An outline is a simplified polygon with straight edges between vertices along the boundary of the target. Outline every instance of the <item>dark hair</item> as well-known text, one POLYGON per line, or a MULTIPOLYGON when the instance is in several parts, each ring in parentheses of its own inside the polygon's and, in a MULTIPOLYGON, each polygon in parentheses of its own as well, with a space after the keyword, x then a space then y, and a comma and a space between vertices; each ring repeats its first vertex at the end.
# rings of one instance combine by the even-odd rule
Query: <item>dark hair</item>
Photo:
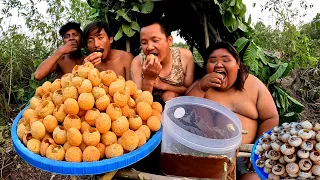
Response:
POLYGON ((96 29, 98 29, 97 33, 100 33, 102 29, 104 29, 106 33, 109 37, 112 37, 113 36, 112 32, 107 23, 100 21, 96 21, 98 22, 92 22, 90 23, 85 27, 83 37, 84 45, 87 46, 87 42, 88 38, 89 37, 91 32, 96 29))
POLYGON ((235 90, 240 90, 240 91, 244 89, 244 83, 248 76, 248 71, 244 64, 243 63, 240 58, 240 56, 237 51, 230 43, 222 41, 218 42, 217 42, 209 46, 206 50, 205 57, 209 58, 210 54, 214 51, 218 49, 226 49, 236 60, 238 64, 239 62, 239 68, 236 81, 235 80, 234 87, 237 89, 235 90))
POLYGON ((148 18, 144 20, 143 21, 141 24, 141 28, 155 24, 159 24, 160 28, 161 28, 161 32, 167 36, 165 37, 169 37, 171 34, 171 30, 169 30, 169 29, 165 23, 164 20, 160 19, 150 19, 148 18))
POLYGON ((80 24, 76 22, 68 22, 60 28, 59 33, 62 38, 66 32, 72 29, 76 30, 79 34, 80 32, 81 37, 82 35, 82 31, 80 27, 80 24))

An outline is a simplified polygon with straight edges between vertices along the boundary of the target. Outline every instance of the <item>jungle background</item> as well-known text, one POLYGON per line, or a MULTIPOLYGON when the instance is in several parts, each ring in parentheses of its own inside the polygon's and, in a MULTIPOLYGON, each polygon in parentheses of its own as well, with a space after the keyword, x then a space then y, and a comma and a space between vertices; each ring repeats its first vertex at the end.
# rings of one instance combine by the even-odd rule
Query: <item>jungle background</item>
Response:
MULTIPOLYGON (((27 105, 30 98, 34 95, 35 89, 45 81, 55 79, 55 73, 40 82, 35 80, 33 74, 38 65, 60 46, 62 45, 62 40, 58 33, 59 28, 68 21, 76 21, 81 23, 82 27, 94 20, 103 20, 112 25, 115 41, 114 48, 125 50, 129 48, 135 56, 139 51, 139 33, 141 18, 147 16, 165 17, 169 23, 171 29, 177 31, 179 35, 185 39, 185 43, 175 43, 174 46, 189 48, 193 53, 198 69, 206 63, 206 58, 202 58, 207 45, 221 39, 234 44, 251 73, 257 76, 269 89, 275 101, 282 122, 299 121, 304 120, 317 121, 320 115, 320 71, 319 67, 320 49, 320 12, 309 22, 299 22, 313 6, 312 1, 292 0, 270 0, 260 6, 261 11, 269 11, 274 21, 274 25, 269 25, 261 21, 252 24, 250 14, 246 12, 246 5, 240 0, 225 0, 195 1, 189 0, 187 4, 178 0, 162 3, 161 1, 135 0, 104 1, 96 0, 83 1, 79 0, 0 0, 0 137, 0 179, 71 179, 71 177, 51 174, 32 167, 23 161, 15 152, 12 145, 10 131, 12 122, 18 113, 27 105), (25 21, 23 26, 15 23, 17 16, 25 21), (176 23, 170 22, 171 16, 175 16, 176 23)), ((79 179, 98 179, 98 176, 86 176, 79 179)), ((202 74, 195 74, 197 78, 202 74)), ((253 1, 252 6, 256 5, 253 1)))

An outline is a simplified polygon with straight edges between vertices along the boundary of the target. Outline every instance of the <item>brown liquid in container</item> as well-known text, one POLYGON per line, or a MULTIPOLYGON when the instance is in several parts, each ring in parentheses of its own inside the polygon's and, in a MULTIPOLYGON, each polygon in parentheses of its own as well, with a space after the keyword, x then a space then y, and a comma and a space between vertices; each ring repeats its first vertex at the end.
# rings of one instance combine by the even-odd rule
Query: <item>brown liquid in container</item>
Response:
POLYGON ((188 155, 171 154, 167 153, 161 153, 161 169, 163 173, 167 175, 171 175, 187 177, 210 178, 221 178, 223 170, 223 166, 224 162, 228 162, 228 173, 232 171, 234 167, 227 157, 221 157, 217 156, 213 157, 200 157, 188 155))

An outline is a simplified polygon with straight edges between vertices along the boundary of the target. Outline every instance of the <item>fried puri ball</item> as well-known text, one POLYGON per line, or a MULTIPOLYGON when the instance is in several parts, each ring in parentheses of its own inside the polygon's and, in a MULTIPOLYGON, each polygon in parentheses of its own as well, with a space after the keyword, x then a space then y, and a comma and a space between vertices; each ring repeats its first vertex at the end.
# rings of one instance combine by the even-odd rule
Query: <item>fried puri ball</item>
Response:
POLYGON ((151 116, 147 121, 147 126, 148 126, 150 130, 154 132, 159 130, 161 126, 161 122, 159 118, 156 116, 151 116))
POLYGON ((44 101, 42 101, 40 105, 37 107, 39 107, 38 112, 40 116, 44 117, 53 113, 55 107, 52 101, 46 100, 44 101))
POLYGON ((152 109, 158 110, 161 114, 163 110, 163 109, 162 105, 158 102, 153 102, 151 105, 152 109))
POLYGON ((137 90, 135 94, 133 96, 134 100, 135 100, 142 94, 142 90, 137 90))
POLYGON ((83 158, 82 150, 78 147, 71 147, 67 150, 66 151, 65 156, 65 160, 68 162, 82 162, 82 156, 83 158))
POLYGON ((81 65, 75 65, 72 70, 72 74, 76 76, 78 76, 78 70, 80 66, 81 65))
POLYGON ((72 98, 69 98, 65 100, 64 104, 63 108, 64 106, 64 112, 67 114, 75 115, 78 114, 79 110, 79 106, 77 100, 76 100, 72 98))
POLYGON ((103 84, 107 86, 110 86, 111 83, 115 81, 116 81, 117 77, 116 73, 112 70, 108 70, 100 72, 100 74, 103 84))
POLYGON ((79 88, 81 85, 84 79, 82 77, 76 76, 72 78, 71 85, 75 87, 75 88, 79 88))
POLYGON ((157 116, 161 122, 162 116, 162 115, 158 110, 154 109, 152 109, 152 116, 157 116))
POLYGON ((61 78, 61 82, 60 80, 61 84, 61 88, 64 88, 72 85, 72 78, 75 76, 71 73, 66 73, 68 74, 64 74, 61 78))
POLYGON ((39 154, 40 152, 40 148, 41 144, 40 140, 33 138, 28 141, 27 142, 27 148, 31 151, 36 154, 39 154))
POLYGON ((103 88, 105 91, 107 95, 109 92, 109 87, 105 85, 102 83, 97 87, 103 88))
POLYGON ((152 110, 151 105, 146 102, 139 102, 137 105, 137 106, 136 110, 138 114, 141 118, 141 119, 145 121, 148 120, 149 116, 150 118, 152 114, 152 110))
POLYGON ((31 139, 33 138, 31 132, 30 131, 26 131, 24 135, 23 136, 23 142, 25 146, 27 146, 27 142, 31 139))
POLYGON ((45 82, 44 82, 42 86, 41 86, 43 90, 44 95, 45 94, 51 91, 51 87, 52 83, 48 81, 47 81, 45 82))
POLYGON ((71 129, 67 130, 67 143, 68 141, 70 145, 73 146, 79 146, 81 144, 82 140, 82 135, 78 129, 74 128, 69 128, 71 129))
POLYGON ((38 105, 41 104, 42 100, 42 99, 36 96, 35 96, 31 98, 30 101, 30 109, 34 109, 35 110, 38 105))
POLYGON ((103 134, 108 132, 110 130, 111 126, 111 119, 108 114, 104 113, 100 113, 100 115, 96 120, 95 124, 96 128, 99 132, 103 134))
POLYGON ((43 120, 42 116, 38 115, 31 117, 29 121, 29 125, 31 126, 31 124, 37 121, 43 122, 43 120))
POLYGON ((45 126, 39 121, 35 121, 35 122, 31 124, 30 130, 32 135, 35 139, 42 140, 43 137, 45 136, 46 132, 45 126))
POLYGON ((66 101, 66 99, 71 98, 77 100, 78 98, 78 94, 79 96, 77 88, 73 86, 69 86, 67 87, 66 87, 62 89, 62 93, 64 101, 66 101))
POLYGON ((92 69, 90 69, 88 73, 88 78, 91 82, 93 86, 97 86, 101 83, 101 79, 99 70, 94 68, 92 69))
POLYGON ((146 135, 141 131, 135 131, 135 134, 138 136, 139 140, 138 147, 140 147, 146 143, 147 139, 146 140, 146 135))
POLYGON ((82 134, 88 129, 91 128, 90 124, 87 123, 89 122, 83 121, 81 123, 81 129, 80 130, 82 134))
POLYGON ((122 136, 123 133, 129 129, 129 123, 126 117, 124 116, 122 116, 120 117, 114 121, 112 123, 112 131, 118 136, 122 136))
POLYGON ((63 124, 64 127, 67 132, 70 128, 75 128, 79 130, 81 129, 81 120, 77 115, 73 115, 69 114, 65 117, 63 124))
POLYGON ((89 110, 93 108, 95 101, 93 96, 92 93, 81 93, 78 99, 78 103, 80 108, 84 110, 89 110))
POLYGON ((107 94, 106 93, 106 92, 104 88, 102 87, 93 87, 92 92, 93 95, 95 100, 96 100, 101 97, 107 94))
POLYGON ((148 126, 147 125, 143 125, 136 131, 142 131, 146 136, 147 140, 150 138, 151 132, 148 126))
POLYGON ((96 120, 100 115, 100 111, 98 109, 94 108, 92 109, 87 111, 85 115, 85 121, 87 121, 89 125, 94 126, 95 126, 95 122, 96 120))
POLYGON ((106 147, 105 152, 105 154, 108 159, 116 157, 123 155, 124 151, 123 146, 122 148, 121 144, 115 143, 113 144, 112 144, 106 147))
POLYGON ((56 79, 51 85, 51 93, 54 93, 57 89, 61 89, 62 88, 61 85, 61 80, 60 79, 56 79))
POLYGON ((131 130, 127 130, 126 133, 125 131, 121 137, 121 141, 120 144, 122 145, 123 149, 127 150, 128 151, 132 151, 138 147, 139 141, 139 137, 135 132, 131 130))
POLYGON ((45 93, 42 97, 42 100, 47 100, 52 101, 52 93, 50 92, 45 93))
POLYGON ((136 104, 133 98, 130 97, 127 103, 130 108, 135 108, 136 104))
POLYGON ((110 104, 110 100, 109 96, 105 95, 104 95, 100 97, 95 101, 95 104, 96 108, 100 110, 101 111, 105 111, 109 105, 110 104))
POLYGON ((151 93, 152 92, 147 91, 143 91, 136 99, 136 103, 138 104, 140 102, 146 102, 150 105, 152 105, 153 101, 153 97, 151 93))
POLYGON ((60 145, 51 145, 47 148, 46 153, 46 157, 49 159, 60 161, 64 160, 65 155, 65 151, 63 147, 60 145))
POLYGON ((58 89, 55 91, 54 92, 52 96, 52 101, 54 102, 55 106, 57 106, 64 103, 63 92, 62 94, 62 89, 58 89))
POLYGON ((137 115, 135 109, 133 109, 129 108, 128 112, 128 116, 127 117, 129 118, 133 116, 137 115))
POLYGON ((128 105, 125 105, 125 106, 121 108, 122 115, 126 117, 130 116, 129 115, 129 109, 130 109, 128 105))
POLYGON ((17 128, 17 136, 18 136, 20 140, 22 140, 25 133, 25 132, 30 130, 30 125, 24 122, 24 123, 19 124, 17 128))
POLYGON ((148 56, 147 54, 146 61, 148 62, 156 57, 155 56, 154 54, 149 54, 148 56))
POLYGON ((78 89, 78 91, 80 94, 83 93, 91 93, 93 87, 91 81, 87 79, 84 79, 81 85, 78 89))
POLYGON ((44 93, 43 87, 42 86, 38 86, 40 87, 36 88, 35 95, 36 96, 40 98, 42 98, 42 97, 44 93))
POLYGON ((47 138, 43 140, 42 141, 40 147, 40 155, 44 157, 46 156, 46 151, 49 146, 53 144, 53 145, 57 145, 56 144, 52 138, 47 138))
POLYGON ((52 133, 55 128, 58 124, 58 120, 52 115, 48 115, 43 119, 43 123, 47 132, 52 133))
POLYGON ((136 85, 132 80, 128 80, 127 82, 126 80, 126 86, 128 86, 130 90, 130 95, 134 95, 135 94, 137 90, 137 86, 136 85))
POLYGON ((99 150, 100 154, 100 159, 103 159, 105 155, 105 148, 106 146, 102 143, 98 143, 95 147, 99 150))
POLYGON ((98 161, 100 158, 100 151, 94 146, 87 146, 83 152, 83 161, 86 162, 98 161))
POLYGON ((117 142, 117 137, 115 133, 111 131, 106 132, 108 133, 102 134, 101 135, 101 142, 106 146, 108 146, 112 144, 117 142))
POLYGON ((48 138, 52 138, 52 133, 46 132, 45 136, 43 137, 41 141, 42 141, 48 138))
POLYGON ((100 135, 99 131, 95 128, 88 128, 83 134, 83 139, 84 143, 88 146, 96 146, 100 141, 100 135))
POLYGON ((36 110, 32 109, 28 108, 30 109, 25 110, 22 116, 22 117, 28 121, 32 118, 31 117, 38 115, 38 112, 36 110))
POLYGON ((106 112, 110 117, 112 121, 114 121, 118 118, 122 116, 122 112, 120 107, 116 104, 114 103, 112 103, 108 105, 106 112))
POLYGON ((87 111, 82 109, 79 107, 79 111, 77 115, 81 118, 81 117, 85 116, 85 115, 87 111))
POLYGON ((65 143, 67 140, 67 133, 63 126, 58 126, 54 129, 53 134, 53 138, 55 142, 56 143, 61 145, 65 143))
POLYGON ((142 118, 141 120, 140 116, 136 115, 129 118, 129 123, 130 129, 136 131, 134 130, 138 130, 142 125, 142 118))
POLYGON ((129 92, 126 92, 125 88, 124 90, 122 90, 115 92, 114 96, 113 97, 114 102, 120 107, 125 107, 123 106, 127 105, 128 102, 130 98, 129 90, 126 90, 129 92))
POLYGON ((80 148, 83 152, 87 146, 83 141, 82 142, 79 147, 80 147, 80 148))
POLYGON ((64 150, 66 151, 71 147, 72 147, 68 141, 63 145, 64 150))
POLYGON ((121 80, 117 80, 113 82, 112 82, 109 87, 109 94, 112 96, 114 96, 115 93, 119 91, 124 91, 125 87, 125 82, 121 80))
POLYGON ((63 122, 65 117, 66 117, 66 114, 64 110, 64 104, 60 104, 56 106, 53 112, 53 116, 57 119, 57 121, 61 123, 63 122))
MULTIPOLYGON (((92 69, 90 65, 86 64, 86 65, 84 64, 82 65, 81 65, 78 67, 77 74, 81 77, 85 79, 89 78, 88 77, 88 73, 90 70, 91 69, 92 69)), ((85 63, 89 63, 91 62, 87 62, 85 63)))

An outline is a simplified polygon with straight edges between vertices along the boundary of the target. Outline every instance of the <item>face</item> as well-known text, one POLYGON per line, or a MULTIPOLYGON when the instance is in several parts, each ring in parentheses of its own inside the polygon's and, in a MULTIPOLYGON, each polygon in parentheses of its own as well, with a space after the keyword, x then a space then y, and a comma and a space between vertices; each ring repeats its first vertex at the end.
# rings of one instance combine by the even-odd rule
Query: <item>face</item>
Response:
POLYGON ((108 36, 103 28, 99 33, 97 28, 90 32, 90 34, 87 41, 87 47, 90 52, 102 52, 102 60, 104 60, 107 58, 110 48, 112 41, 113 43, 113 38, 108 36))
POLYGON ((222 83, 220 89, 229 89, 235 82, 236 81, 239 67, 239 62, 237 62, 235 58, 225 49, 221 48, 221 49, 214 50, 210 55, 206 66, 207 73, 210 73, 215 72, 221 74, 223 77, 222 83))
POLYGON ((63 35, 63 40, 64 44, 65 44, 70 41, 75 41, 78 45, 78 49, 81 48, 81 36, 79 32, 73 29, 69 30, 63 35))
POLYGON ((142 28, 140 32, 140 41, 142 50, 145 55, 153 54, 157 56, 158 56, 159 61, 161 62, 167 58, 169 54, 170 50, 169 47, 172 46, 172 36, 166 37, 165 33, 162 32, 159 24, 153 24, 142 28))

